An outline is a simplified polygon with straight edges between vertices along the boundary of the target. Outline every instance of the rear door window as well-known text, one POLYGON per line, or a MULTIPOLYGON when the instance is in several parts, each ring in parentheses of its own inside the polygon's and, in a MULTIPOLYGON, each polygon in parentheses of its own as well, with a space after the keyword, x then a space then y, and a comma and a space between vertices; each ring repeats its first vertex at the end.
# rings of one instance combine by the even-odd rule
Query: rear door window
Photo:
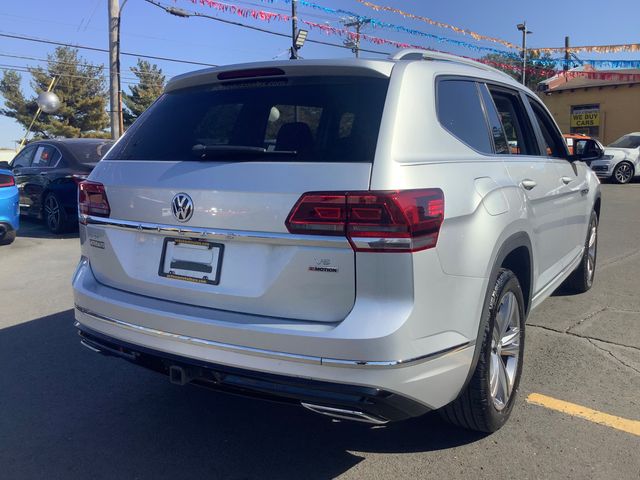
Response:
POLYGON ((166 93, 134 123, 106 158, 110 160, 148 160, 293 161, 372 162, 375 150, 388 84, 388 78, 313 76, 221 83, 166 93))
POLYGON ((50 145, 38 145, 33 158, 31 166, 35 168, 48 168, 55 167, 59 160, 61 156, 58 150, 54 147, 50 145))
POLYGON ((517 92, 512 90, 494 87, 490 85, 489 88, 490 94, 503 126, 508 144, 508 151, 500 152, 501 153, 516 155, 539 155, 539 149, 537 145, 537 140, 532 125, 521 98, 517 92))
POLYGON ((492 153, 493 151, 486 120, 482 107, 476 82, 457 79, 453 80, 440 80, 437 85, 437 109, 439 121, 443 127, 456 137, 472 148, 483 153, 492 153))

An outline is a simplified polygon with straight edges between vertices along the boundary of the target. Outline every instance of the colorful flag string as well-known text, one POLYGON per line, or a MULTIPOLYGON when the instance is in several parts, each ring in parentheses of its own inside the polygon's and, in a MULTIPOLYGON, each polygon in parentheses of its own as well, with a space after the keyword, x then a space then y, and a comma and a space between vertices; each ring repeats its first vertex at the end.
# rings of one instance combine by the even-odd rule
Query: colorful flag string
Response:
POLYGON ((477 33, 468 29, 464 29, 456 26, 434 20, 423 16, 417 15, 392 7, 379 5, 363 0, 356 0, 361 4, 376 11, 385 11, 395 13, 407 18, 418 20, 431 25, 446 29, 449 29, 459 34, 470 36, 476 40, 492 42, 501 44, 509 48, 521 50, 521 47, 505 40, 477 33))
MULTIPOLYGON (((388 45, 397 48, 411 48, 435 51, 441 51, 432 48, 401 41, 374 36, 367 33, 357 33, 349 29, 334 27, 330 25, 304 20, 299 21, 312 30, 318 30, 325 34, 337 36, 353 41, 364 40, 375 45, 388 45)), ((285 22, 291 21, 289 15, 242 7, 237 6, 212 0, 189 0, 195 4, 200 4, 214 9, 222 13, 232 14, 261 21, 269 22, 273 20, 285 22)), ((530 66, 527 71, 551 76, 560 73, 567 73, 560 69, 565 64, 563 59, 544 58, 540 59, 530 59, 530 66)), ((604 68, 635 68, 640 67, 640 61, 632 60, 584 60, 583 64, 594 66, 600 66, 604 68)), ((496 62, 483 58, 474 60, 505 70, 517 72, 521 70, 519 65, 496 62)), ((607 72, 576 72, 571 74, 590 76, 594 78, 599 75, 606 76, 611 74, 607 72)), ((621 73, 618 75, 637 75, 632 73, 621 73)), ((263 0, 272 2, 275 0, 263 0)))

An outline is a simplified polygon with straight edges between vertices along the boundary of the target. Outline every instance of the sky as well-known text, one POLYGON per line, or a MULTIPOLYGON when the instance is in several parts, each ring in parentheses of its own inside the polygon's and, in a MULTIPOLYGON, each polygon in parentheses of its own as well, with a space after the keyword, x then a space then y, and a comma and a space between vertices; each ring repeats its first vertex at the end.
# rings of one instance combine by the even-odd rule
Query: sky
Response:
MULTIPOLYGON (((375 4, 391 7, 517 44, 521 43, 521 34, 515 26, 525 20, 532 33, 528 38, 528 48, 563 46, 565 34, 570 36, 572 45, 640 43, 638 24, 640 5, 637 0, 585 0, 578 2, 555 0, 520 1, 514 0, 449 0, 445 2, 410 0, 369 0, 375 4)), ((181 18, 171 15, 143 0, 126 0, 122 13, 121 36, 122 52, 174 58, 218 65, 286 58, 289 39, 201 18, 181 18)), ((0 34, 9 34, 108 49, 108 31, 107 0, 1 0, 0 5, 0 34)), ((374 11, 356 0, 308 0, 325 7, 346 10, 383 21, 482 47, 507 49, 496 43, 475 41, 471 37, 390 12, 374 11)), ((43 60, 56 46, 0 37, 0 71, 18 67, 44 65, 43 60)), ((489 52, 387 29, 367 27, 363 33, 473 57, 489 52)), ((289 23, 273 20, 269 23, 228 13, 220 13, 198 0, 160 0, 161 3, 287 34, 292 31, 289 23)), ((283 0, 219 0, 229 5, 278 13, 288 13, 291 5, 283 0)), ((24 129, 9 118, 0 115, 0 148, 14 148, 24 134, 24 129)), ((354 55, 347 49, 307 43, 299 53, 303 58, 336 58, 354 55)), ((340 16, 300 5, 299 18, 340 28, 340 16)), ((159 65, 168 77, 204 67, 176 62, 150 60, 159 65)), ((133 76, 128 69, 136 63, 136 57, 122 55, 123 89, 127 92, 133 76)), ((640 52, 629 54, 579 54, 582 59, 640 59, 640 52)), ((80 50, 80 54, 86 61, 108 65, 107 53, 80 50)), ((341 44, 340 38, 311 29, 309 38, 341 44)), ((373 45, 363 41, 361 47, 390 53, 397 49, 389 45, 373 45)), ((32 96, 28 74, 22 74, 24 95, 32 96)), ((382 58, 383 54, 363 53, 363 57, 382 58)))

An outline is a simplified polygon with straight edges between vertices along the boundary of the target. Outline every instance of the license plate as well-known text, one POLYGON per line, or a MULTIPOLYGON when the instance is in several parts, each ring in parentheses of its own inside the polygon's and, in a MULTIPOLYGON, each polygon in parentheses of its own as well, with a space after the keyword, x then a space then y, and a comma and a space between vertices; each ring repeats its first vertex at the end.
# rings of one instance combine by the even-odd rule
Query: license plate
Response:
POLYGON ((195 239, 165 238, 159 269, 159 275, 168 278, 196 283, 215 285, 219 284, 221 267, 224 245, 195 239))

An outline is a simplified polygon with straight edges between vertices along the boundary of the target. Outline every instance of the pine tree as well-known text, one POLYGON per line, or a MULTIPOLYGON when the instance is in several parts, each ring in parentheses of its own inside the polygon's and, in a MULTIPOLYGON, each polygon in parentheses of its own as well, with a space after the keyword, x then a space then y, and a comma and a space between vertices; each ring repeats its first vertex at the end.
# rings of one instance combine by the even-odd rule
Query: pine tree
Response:
POLYGON ((165 76, 162 71, 156 64, 152 64, 146 60, 138 59, 137 66, 130 68, 138 79, 138 84, 130 87, 131 94, 123 93, 123 101, 125 106, 124 119, 126 125, 129 125, 149 107, 162 93, 165 81, 165 76))
POLYGON ((108 136, 105 130, 109 122, 106 111, 107 99, 105 88, 104 67, 87 62, 78 55, 78 50, 68 47, 57 47, 53 54, 48 55, 48 63, 46 67, 28 68, 32 77, 31 86, 35 94, 32 98, 26 98, 20 88, 21 75, 13 71, 6 71, 0 81, 0 93, 5 97, 5 108, 0 110, 0 114, 13 118, 27 129, 37 109, 36 99, 38 94, 46 90, 54 77, 57 79, 53 90, 61 100, 61 108, 51 115, 42 112, 32 128, 35 137, 53 138, 58 137, 108 136))

